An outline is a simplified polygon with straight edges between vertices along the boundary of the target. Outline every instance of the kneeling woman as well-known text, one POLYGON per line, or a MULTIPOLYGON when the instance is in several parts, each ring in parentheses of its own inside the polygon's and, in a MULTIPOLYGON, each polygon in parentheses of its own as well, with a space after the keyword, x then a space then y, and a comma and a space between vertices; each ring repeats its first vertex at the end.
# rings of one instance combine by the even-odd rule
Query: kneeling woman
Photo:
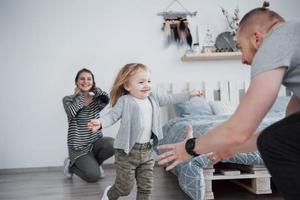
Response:
POLYGON ((92 133, 87 127, 88 122, 92 119, 99 118, 99 112, 109 103, 109 97, 105 92, 95 86, 94 75, 90 70, 83 68, 76 74, 75 81, 76 86, 74 95, 65 96, 63 99, 63 105, 67 115, 69 128, 68 129, 68 145, 69 157, 65 162, 64 174, 70 179, 74 173, 75 174, 87 182, 95 182, 100 178, 104 177, 104 173, 101 164, 107 159, 114 155, 113 145, 114 139, 110 137, 104 137, 100 129, 96 133, 92 133))

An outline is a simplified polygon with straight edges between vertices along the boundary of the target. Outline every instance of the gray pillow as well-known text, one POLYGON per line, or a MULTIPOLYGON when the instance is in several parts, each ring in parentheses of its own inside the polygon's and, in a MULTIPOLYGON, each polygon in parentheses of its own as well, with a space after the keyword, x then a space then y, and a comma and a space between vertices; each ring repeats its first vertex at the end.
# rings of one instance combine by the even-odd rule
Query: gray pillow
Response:
POLYGON ((175 105, 175 110, 177 115, 183 117, 189 115, 213 115, 213 112, 210 107, 208 102, 202 97, 194 97, 189 101, 183 102, 176 104, 175 105))

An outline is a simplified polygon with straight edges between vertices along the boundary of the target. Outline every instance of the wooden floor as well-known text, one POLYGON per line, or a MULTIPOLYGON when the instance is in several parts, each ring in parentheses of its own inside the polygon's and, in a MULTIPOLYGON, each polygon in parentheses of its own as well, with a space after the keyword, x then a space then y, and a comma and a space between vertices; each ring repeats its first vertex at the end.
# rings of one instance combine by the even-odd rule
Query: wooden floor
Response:
MULTIPOLYGON (((69 200, 99 200, 102 193, 107 185, 111 185, 113 183, 115 176, 114 168, 110 167, 105 169, 106 177, 97 183, 86 183, 79 178, 74 176, 72 180, 65 179, 61 171, 27 172, 10 174, 8 173, 0 173, 0 199, 3 200, 69 200)), ((189 200, 189 197, 182 192, 178 186, 176 177, 169 173, 166 173, 162 168, 156 167, 155 170, 155 176, 154 180, 152 200, 189 200)), ((283 200, 275 190, 275 193, 270 195, 255 195, 227 181, 215 181, 213 184, 213 188, 215 192, 215 196, 217 200, 236 200, 245 199, 250 200, 254 199, 275 200, 283 200)), ((136 190, 135 188, 128 197, 120 198, 122 200, 135 200, 136 190)))

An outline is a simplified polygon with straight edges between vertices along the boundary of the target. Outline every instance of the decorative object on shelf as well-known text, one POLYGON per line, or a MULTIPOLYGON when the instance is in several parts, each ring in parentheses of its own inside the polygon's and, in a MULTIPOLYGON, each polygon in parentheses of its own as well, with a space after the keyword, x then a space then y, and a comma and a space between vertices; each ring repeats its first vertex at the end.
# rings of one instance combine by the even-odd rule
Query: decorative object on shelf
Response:
POLYGON ((231 16, 225 9, 221 7, 222 12, 223 14, 226 18, 230 31, 226 31, 221 33, 217 36, 215 44, 216 50, 216 52, 233 52, 237 51, 236 44, 236 34, 239 23, 240 18, 239 17, 239 7, 237 6, 234 11, 234 14, 231 16))
POLYGON ((215 45, 213 39, 212 33, 211 33, 209 28, 208 27, 205 35, 203 46, 202 49, 202 51, 200 52, 205 53, 211 53, 216 51, 215 45))
POLYGON ((199 53, 200 51, 199 37, 198 28, 198 24, 196 27, 196 33, 195 42, 193 44, 193 51, 191 52, 195 53, 199 53))
POLYGON ((227 31, 228 32, 223 32, 217 36, 215 44, 216 50, 216 52, 232 52, 237 51, 236 44, 236 40, 235 42, 231 32, 227 31))
POLYGON ((194 43, 193 46, 193 51, 191 52, 195 53, 199 53, 200 52, 200 48, 199 43, 194 43))
POLYGON ((238 27, 240 19, 239 14, 239 7, 237 6, 234 11, 234 13, 231 17, 229 14, 225 9, 221 7, 222 12, 225 17, 226 17, 228 24, 228 25, 231 30, 232 35, 235 36, 236 36, 236 34, 238 27))
POLYGON ((196 16, 197 12, 191 12, 186 9, 179 1, 180 0, 173 0, 167 7, 164 12, 160 12, 156 15, 161 16, 163 16, 164 20, 163 26, 162 29, 165 33, 167 37, 167 43, 168 45, 174 42, 178 44, 179 45, 183 45, 187 44, 190 48, 189 51, 192 51, 192 36, 189 29, 187 16, 191 17, 196 16), (175 2, 179 4, 184 10, 185 11, 168 11, 168 10, 175 2))

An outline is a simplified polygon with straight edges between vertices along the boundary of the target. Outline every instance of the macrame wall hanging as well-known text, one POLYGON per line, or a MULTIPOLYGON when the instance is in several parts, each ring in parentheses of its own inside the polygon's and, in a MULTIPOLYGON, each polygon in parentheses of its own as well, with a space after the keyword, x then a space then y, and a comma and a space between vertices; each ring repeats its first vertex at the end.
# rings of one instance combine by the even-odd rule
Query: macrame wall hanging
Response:
POLYGON ((173 0, 166 8, 164 12, 160 12, 156 15, 161 16, 163 16, 164 20, 162 28, 167 38, 167 45, 171 45, 169 44, 175 43, 179 45, 185 45, 187 44, 191 49, 192 47, 193 41, 191 33, 188 24, 188 16, 192 17, 197 15, 197 12, 191 12, 186 9, 178 0, 173 0), (169 8, 175 3, 177 3, 185 11, 169 11, 169 8))

